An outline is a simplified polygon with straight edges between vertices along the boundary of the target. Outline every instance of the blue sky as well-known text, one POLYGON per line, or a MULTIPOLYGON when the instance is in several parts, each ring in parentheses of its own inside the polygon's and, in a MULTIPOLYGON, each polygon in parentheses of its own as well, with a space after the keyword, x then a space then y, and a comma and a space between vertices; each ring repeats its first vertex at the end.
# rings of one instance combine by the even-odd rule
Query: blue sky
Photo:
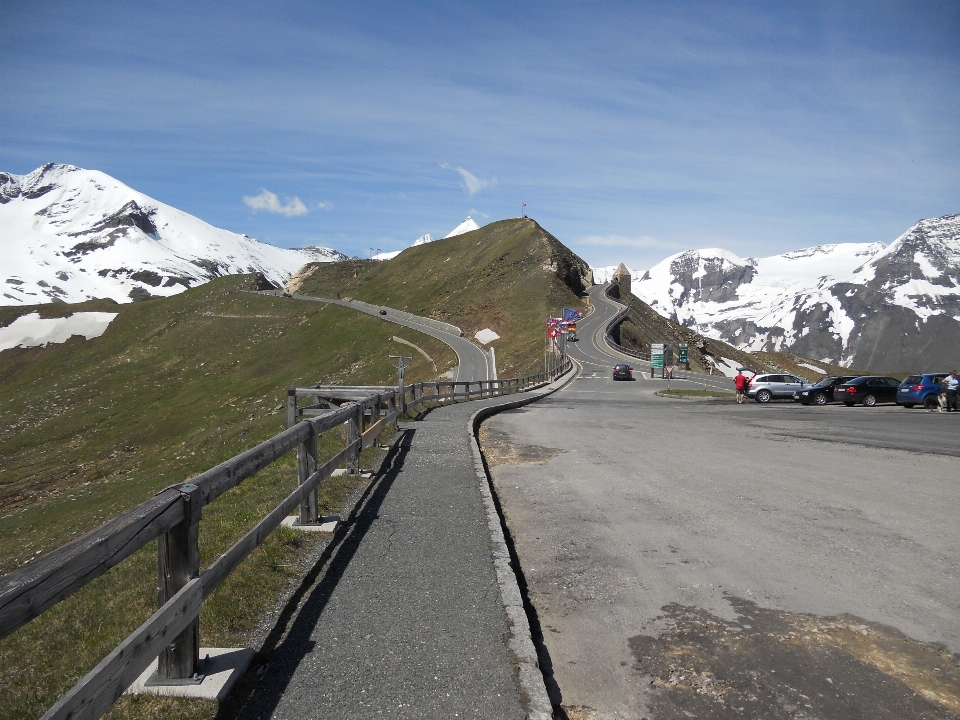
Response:
POLYGON ((50 160, 104 171, 140 191, 222 227, 285 247, 320 244, 365 257, 369 248, 401 249, 426 232, 440 238, 470 213, 480 224, 519 215, 524 201, 531 216, 595 267, 623 261, 640 269, 684 249, 721 246, 743 256, 763 256, 821 243, 891 241, 919 219, 960 212, 960 2, 753 2, 347 3, 3 2, 0 6, 0 170, 23 174, 50 160))

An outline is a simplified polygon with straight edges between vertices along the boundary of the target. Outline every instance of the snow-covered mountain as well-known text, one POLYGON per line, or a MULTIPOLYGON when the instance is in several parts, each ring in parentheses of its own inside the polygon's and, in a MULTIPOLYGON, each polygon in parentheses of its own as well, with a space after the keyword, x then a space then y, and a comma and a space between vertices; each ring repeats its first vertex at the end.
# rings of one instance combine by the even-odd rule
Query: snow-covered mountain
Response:
MULTIPOLYGON (((673 255, 646 272, 631 272, 632 292, 660 313, 702 333, 747 350, 785 350, 808 357, 879 371, 947 369, 960 365, 960 215, 951 215, 919 222, 887 247, 883 243, 823 245, 760 259, 741 258, 723 249, 696 250, 673 255)), ((601 268, 593 270, 598 283, 607 280, 613 269, 601 268)))
POLYGON ((342 260, 345 256, 329 248, 282 249, 213 226, 136 191, 104 173, 51 162, 24 176, 0 172, 0 244, 2 248, 0 305, 25 305, 56 301, 79 302, 93 298, 111 298, 120 303, 160 296, 168 296, 221 275, 260 272, 279 286, 307 262, 342 260))
POLYGON ((466 219, 450 232, 446 235, 444 239, 463 234, 480 229, 477 223, 468 215, 466 219))
MULTIPOLYGON (((479 225, 469 216, 442 239, 450 238, 468 232, 479 229, 479 225)), ((379 260, 387 260, 397 257, 403 250, 398 251, 382 252, 373 255, 372 259, 379 260)), ((415 247, 435 241, 430 234, 425 234, 417 239, 410 247, 415 247)))

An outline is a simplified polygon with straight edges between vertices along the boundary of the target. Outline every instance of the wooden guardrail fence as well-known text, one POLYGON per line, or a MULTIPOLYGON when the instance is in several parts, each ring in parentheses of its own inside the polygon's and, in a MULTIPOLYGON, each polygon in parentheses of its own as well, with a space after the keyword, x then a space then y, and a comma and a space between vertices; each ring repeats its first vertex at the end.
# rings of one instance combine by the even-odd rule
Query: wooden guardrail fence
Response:
POLYGON ((341 466, 358 471, 360 452, 377 442, 383 429, 403 412, 427 403, 477 399, 526 391, 547 384, 572 368, 566 358, 555 367, 531 376, 503 380, 422 382, 400 388, 325 386, 289 389, 287 428, 277 435, 185 482, 166 488, 151 499, 48 554, 0 578, 0 639, 11 634, 154 540, 158 540, 158 609, 42 716, 42 720, 100 718, 157 657, 159 683, 200 679, 199 616, 203 601, 298 507, 301 525, 318 521, 317 488, 341 466), (201 573, 199 565, 198 529, 203 507, 296 448, 299 486, 201 573), (320 435, 346 425, 345 448, 318 467, 317 439, 320 435), (310 405, 298 407, 297 397, 312 397, 310 405), (321 401, 325 398, 344 402, 337 408, 321 401))

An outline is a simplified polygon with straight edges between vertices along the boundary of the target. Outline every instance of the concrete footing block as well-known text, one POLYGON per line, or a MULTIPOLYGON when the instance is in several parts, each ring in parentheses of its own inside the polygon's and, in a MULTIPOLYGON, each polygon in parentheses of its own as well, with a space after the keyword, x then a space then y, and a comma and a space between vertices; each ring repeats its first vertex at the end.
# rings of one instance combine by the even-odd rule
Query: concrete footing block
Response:
POLYGON ((152 681, 157 671, 156 659, 123 694, 151 694, 163 696, 202 699, 221 702, 225 699, 235 683, 243 674, 249 666, 254 656, 254 650, 247 648, 200 648, 200 673, 204 678, 199 682, 187 682, 180 684, 154 684, 152 681))
POLYGON ((317 524, 301 524, 298 516, 291 516, 284 519, 281 523, 285 527, 306 532, 326 532, 330 533, 334 532, 341 521, 341 517, 337 515, 319 517, 317 524))

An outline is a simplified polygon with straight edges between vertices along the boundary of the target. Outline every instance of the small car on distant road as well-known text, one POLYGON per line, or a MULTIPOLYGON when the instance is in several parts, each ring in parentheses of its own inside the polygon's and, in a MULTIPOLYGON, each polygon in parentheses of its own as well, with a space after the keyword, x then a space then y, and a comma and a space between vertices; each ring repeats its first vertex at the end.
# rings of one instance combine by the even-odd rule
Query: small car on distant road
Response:
POLYGON ((895 378, 884 376, 862 376, 834 388, 834 398, 849 407, 857 403, 861 403, 865 406, 871 407, 879 403, 897 403, 897 391, 901 382, 895 378))
POLYGON ((793 375, 778 373, 774 374, 759 374, 750 379, 746 397, 754 399, 760 403, 767 403, 774 399, 793 399, 795 393, 799 392, 806 388, 806 381, 793 375))
POLYGON ((823 405, 835 401, 834 390, 838 385, 854 380, 857 376, 840 376, 836 377, 826 377, 808 388, 798 391, 794 395, 794 400, 806 405, 812 404, 823 405))
POLYGON ((941 384, 943 380, 949 373, 938 373, 909 376, 901 382, 897 391, 896 402, 906 408, 911 408, 917 405, 921 405, 925 408, 932 409, 938 406, 938 396, 941 391, 941 384))
POLYGON ((614 366, 612 378, 614 380, 632 380, 632 367, 623 363, 619 363, 614 366))

